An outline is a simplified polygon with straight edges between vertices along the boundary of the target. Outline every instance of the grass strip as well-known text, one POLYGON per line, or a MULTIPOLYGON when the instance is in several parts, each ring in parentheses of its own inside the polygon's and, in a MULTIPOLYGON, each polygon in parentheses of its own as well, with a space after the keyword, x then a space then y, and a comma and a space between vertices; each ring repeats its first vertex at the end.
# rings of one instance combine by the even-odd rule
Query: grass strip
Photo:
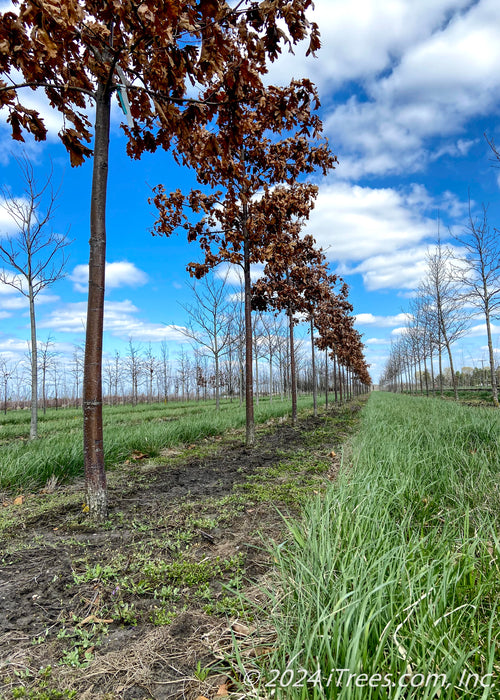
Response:
POLYGON ((278 572, 262 614, 269 614, 278 636, 273 653, 258 662, 246 660, 243 682, 250 696, 293 699, 320 698, 365 699, 500 698, 498 595, 500 552, 498 517, 500 510, 500 413, 414 397, 376 393, 370 397, 341 476, 327 493, 308 504, 300 521, 286 521, 288 538, 272 549, 278 572))
MULTIPOLYGON (((245 409, 236 402, 225 401, 221 403, 221 410, 216 412, 214 402, 193 402, 186 403, 146 404, 135 406, 103 407, 105 458, 107 468, 122 462, 135 452, 144 453, 151 457, 157 457, 163 449, 196 442, 204 438, 225 433, 229 430, 241 428, 245 423, 245 409)), ((83 473, 83 454, 82 413, 74 409, 50 410, 40 417, 40 438, 31 442, 26 439, 29 432, 29 416, 27 411, 10 413, 0 418, 1 441, 0 450, 0 487, 9 489, 32 488, 43 485, 54 475, 60 483, 83 473)), ((264 423, 270 419, 289 415, 291 410, 289 401, 261 399, 255 410, 255 423, 264 423)), ((310 408, 313 404, 310 396, 299 397, 298 405, 301 410, 310 408)))

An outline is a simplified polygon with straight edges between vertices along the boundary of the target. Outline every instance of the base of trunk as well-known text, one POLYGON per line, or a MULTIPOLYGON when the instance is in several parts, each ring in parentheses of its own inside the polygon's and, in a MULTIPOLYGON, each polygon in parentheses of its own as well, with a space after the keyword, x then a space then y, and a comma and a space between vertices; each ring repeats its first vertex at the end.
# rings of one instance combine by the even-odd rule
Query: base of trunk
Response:
POLYGON ((87 502, 89 517, 96 522, 102 522, 106 520, 108 514, 107 491, 105 487, 87 485, 87 502))

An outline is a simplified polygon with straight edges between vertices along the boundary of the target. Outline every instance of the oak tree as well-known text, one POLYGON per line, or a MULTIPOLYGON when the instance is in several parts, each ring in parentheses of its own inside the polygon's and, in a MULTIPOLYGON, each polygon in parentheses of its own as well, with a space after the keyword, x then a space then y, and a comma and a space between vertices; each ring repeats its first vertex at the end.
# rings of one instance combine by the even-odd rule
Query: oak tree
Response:
POLYGON ((185 227, 189 241, 197 240, 205 256, 203 263, 191 263, 188 269, 198 279, 222 262, 241 266, 244 283, 246 435, 247 445, 252 445, 255 440, 253 406, 251 264, 267 262, 269 255, 269 245, 278 230, 269 225, 269 213, 283 207, 278 217, 284 220, 288 214, 294 216, 293 208, 301 206, 301 217, 312 208, 317 188, 306 184, 298 185, 298 179, 319 170, 324 174, 334 167, 336 159, 321 136, 322 125, 316 113, 319 103, 316 91, 311 81, 294 81, 287 87, 269 87, 264 91, 256 91, 252 85, 225 86, 217 96, 221 103, 215 131, 206 130, 202 138, 196 139, 184 153, 184 159, 196 168, 198 181, 212 191, 193 190, 187 197, 179 190, 168 195, 162 185, 156 187, 153 200, 160 213, 153 233, 168 236, 178 227, 185 227), (202 218, 193 223, 183 210, 186 205, 202 218), (276 186, 285 185, 277 193, 276 186))
POLYGON ((248 86, 259 91, 268 60, 276 60, 283 46, 310 37, 310 51, 319 48, 318 28, 305 17, 312 0, 273 0, 259 3, 241 0, 235 4, 220 0, 86 0, 13 0, 14 9, 0 14, 0 107, 7 111, 13 138, 22 142, 25 131, 41 142, 48 134, 41 115, 21 102, 23 89, 43 89, 51 106, 62 114, 65 122, 59 134, 74 166, 93 156, 89 268, 89 282, 84 381, 84 457, 89 514, 100 521, 106 517, 107 503, 102 424, 102 356, 106 237, 106 200, 108 173, 111 96, 117 95, 127 115, 127 153, 137 159, 143 152, 176 147, 193 140, 198 127, 211 121, 220 107, 221 86, 228 85, 235 99, 242 99, 248 86), (96 106, 92 124, 86 112, 89 100, 96 106), (88 144, 94 135, 93 150, 88 144))

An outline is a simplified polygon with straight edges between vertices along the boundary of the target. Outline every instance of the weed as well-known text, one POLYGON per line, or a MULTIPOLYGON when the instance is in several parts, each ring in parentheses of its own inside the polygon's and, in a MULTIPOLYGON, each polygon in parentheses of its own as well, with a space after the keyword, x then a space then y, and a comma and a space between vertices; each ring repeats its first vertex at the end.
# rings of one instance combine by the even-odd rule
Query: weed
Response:
POLYGON ((122 624, 127 625, 135 626, 138 622, 137 615, 134 604, 122 601, 118 601, 113 605, 111 613, 115 620, 119 620, 122 624))
POLYGON ((210 669, 202 666, 201 661, 198 661, 197 664, 196 670, 194 671, 194 675, 199 681, 204 682, 208 677, 210 673, 210 669))
POLYGON ((60 664, 81 668, 85 668, 94 657, 93 650, 102 643, 102 637, 108 633, 108 627, 104 623, 94 624, 89 628, 76 625, 71 629, 63 626, 57 635, 57 639, 64 640, 69 646, 62 651, 62 655, 60 660, 60 664))
POLYGON ((174 620, 178 614, 178 612, 166 609, 167 608, 155 608, 151 614, 149 620, 156 626, 163 626, 171 624, 174 620))

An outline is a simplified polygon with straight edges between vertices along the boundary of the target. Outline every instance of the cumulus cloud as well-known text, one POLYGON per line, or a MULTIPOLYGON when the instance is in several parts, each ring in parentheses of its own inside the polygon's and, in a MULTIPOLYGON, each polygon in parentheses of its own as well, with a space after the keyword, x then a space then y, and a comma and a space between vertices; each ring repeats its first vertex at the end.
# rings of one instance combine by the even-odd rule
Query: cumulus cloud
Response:
MULTIPOLYGON (((137 317, 139 310, 130 300, 116 302, 105 301, 104 312, 104 331, 122 339, 132 338, 139 341, 147 341, 175 340, 181 342, 185 341, 185 337, 177 326, 171 325, 148 323, 137 317)), ((56 309, 38 324, 40 328, 49 328, 53 331, 67 333, 80 333, 85 330, 87 309, 86 301, 66 304, 56 309)))
MULTIPOLYGON (((486 336, 487 332, 486 323, 482 323, 474 326, 470 328, 466 334, 466 337, 475 337, 486 336)), ((500 334, 500 326, 493 323, 491 325, 491 330, 492 334, 500 334)))
POLYGON ((391 316, 378 316, 371 313, 361 313, 355 315, 356 323, 359 325, 367 325, 381 327, 387 327, 389 328, 405 322, 409 319, 409 316, 406 312, 391 316))
POLYGON ((346 273, 357 273, 362 275, 365 288, 369 291, 385 289, 406 289, 413 290, 420 284, 428 269, 426 257, 427 246, 414 247, 391 254, 378 255, 369 257, 358 265, 351 268, 346 268, 346 273))
POLYGON ((305 56, 307 45, 300 46, 294 50, 294 56, 284 53, 277 62, 270 67, 269 82, 285 84, 293 77, 307 75, 323 90, 334 88, 347 81, 366 81, 384 72, 400 61, 406 50, 422 41, 430 34, 446 24, 451 14, 465 9, 471 4, 471 0, 420 0, 416 3, 405 0, 357 0, 355 4, 350 0, 315 0, 314 10, 308 14, 320 27, 322 47, 317 58, 305 56))
POLYGON ((339 183, 334 185, 326 185, 321 188, 308 224, 307 229, 324 249, 328 259, 342 262, 363 260, 370 256, 391 253, 400 248, 411 246, 436 233, 436 222, 426 216, 424 212, 433 201, 429 194, 424 202, 424 188, 420 188, 420 195, 413 188, 406 193, 390 188, 375 188, 355 186, 345 183, 339 183))
MULTIPOLYGON (((148 275, 134 264, 126 261, 122 261, 112 263, 106 262, 106 267, 105 271, 106 279, 106 289, 112 289, 126 286, 133 287, 142 286, 148 282, 148 275)), ((88 289, 88 265, 84 264, 75 266, 69 278, 74 282, 74 290, 83 293, 87 293, 88 289)))
POLYGON ((366 340, 362 340, 365 346, 380 345, 388 345, 390 341, 388 339, 384 338, 370 338, 366 340))
MULTIPOLYGON (((450 2, 446 8, 442 5, 430 24, 423 21, 422 14, 428 11, 427 3, 404 3, 416 7, 416 20, 421 32, 412 38, 403 33, 401 49, 396 60, 385 63, 383 78, 379 73, 368 77, 363 81, 364 95, 354 95, 344 103, 332 108, 325 121, 326 130, 340 156, 339 174, 347 178, 422 171, 429 160, 434 160, 446 154, 458 157, 466 155, 475 141, 462 138, 461 133, 468 120, 485 114, 499 103, 500 79, 498 67, 500 60, 500 11, 497 0, 480 0, 476 2, 450 2), (436 137, 442 141, 437 146, 430 141, 436 137)), ((361 82, 366 75, 361 70, 351 78, 361 82)), ((382 10, 390 4, 381 1, 382 10)), ((374 33, 374 25, 372 20, 369 26, 374 33)), ((355 4, 351 12, 360 10, 355 4)))
MULTIPOLYGON (((29 311, 29 302, 26 296, 11 285, 4 282, 0 281, 0 311, 29 311)), ((36 305, 51 304, 58 302, 61 297, 45 292, 40 292, 36 298, 36 305)), ((21 275, 7 274, 7 278, 14 282, 17 286, 22 285, 22 289, 26 291, 26 281, 21 275)))

